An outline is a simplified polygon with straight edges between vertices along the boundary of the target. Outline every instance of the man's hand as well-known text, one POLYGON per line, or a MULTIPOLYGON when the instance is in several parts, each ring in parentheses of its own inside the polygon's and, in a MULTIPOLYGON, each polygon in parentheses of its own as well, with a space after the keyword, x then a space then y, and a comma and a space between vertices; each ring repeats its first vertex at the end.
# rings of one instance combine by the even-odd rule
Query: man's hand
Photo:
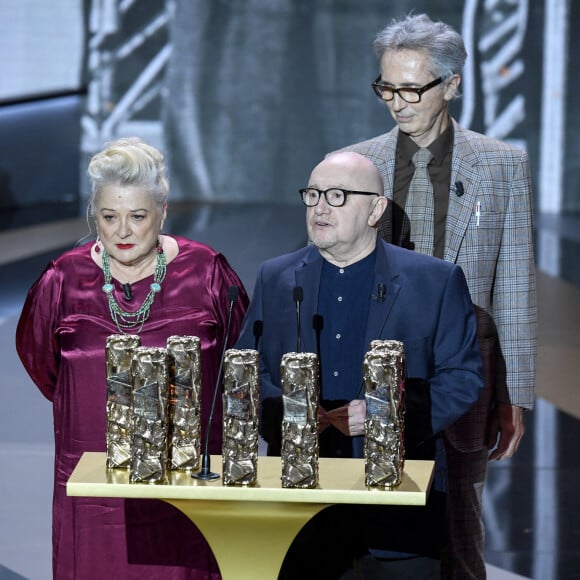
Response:
POLYGON ((328 416, 328 413, 322 406, 318 406, 318 433, 320 434, 326 430, 331 424, 331 422, 328 416))
POLYGON ((320 424, 330 424, 337 428, 342 433, 347 436, 356 436, 364 434, 364 424, 366 413, 366 402, 363 400, 355 400, 345 405, 329 411, 325 411, 321 419, 319 414, 319 420, 320 424))
POLYGON ((488 459, 491 461, 511 458, 517 450, 520 442, 525 432, 525 428, 522 408, 504 403, 498 403, 492 413, 490 419, 488 426, 488 448, 493 450, 488 459))

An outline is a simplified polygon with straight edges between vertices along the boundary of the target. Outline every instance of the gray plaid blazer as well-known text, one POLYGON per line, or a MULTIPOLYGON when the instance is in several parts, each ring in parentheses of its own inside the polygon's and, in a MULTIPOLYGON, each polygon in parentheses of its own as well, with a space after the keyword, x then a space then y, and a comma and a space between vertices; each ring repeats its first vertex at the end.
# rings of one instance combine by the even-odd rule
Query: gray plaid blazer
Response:
MULTIPOLYGON (((533 244, 533 217, 531 179, 527 152, 506 143, 463 128, 454 121, 454 137, 444 259, 462 266, 478 316, 478 336, 484 364, 486 388, 479 402, 446 432, 450 443, 460 451, 474 451, 486 446, 485 434, 489 410, 492 402, 503 402, 531 409, 535 399, 535 372, 537 341, 536 283, 533 244)), ((390 132, 342 149, 360 153, 371 159, 379 169, 384 181, 384 195, 392 200, 398 127, 390 132)), ((387 241, 391 241, 391 213, 389 204, 379 228, 380 235, 387 241)))

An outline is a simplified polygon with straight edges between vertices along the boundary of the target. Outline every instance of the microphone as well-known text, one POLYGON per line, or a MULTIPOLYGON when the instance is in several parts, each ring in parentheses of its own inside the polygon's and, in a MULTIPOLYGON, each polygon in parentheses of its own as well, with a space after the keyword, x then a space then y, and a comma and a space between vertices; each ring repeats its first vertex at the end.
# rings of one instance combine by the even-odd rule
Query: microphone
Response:
POLYGON ((323 317, 319 314, 314 314, 312 319, 312 323, 315 334, 316 348, 316 353, 318 354, 319 364, 319 382, 320 398, 323 399, 323 376, 322 367, 323 363, 322 359, 320 355, 321 351, 321 333, 323 329, 323 317))
POLYGON ((456 181, 455 184, 456 195, 459 197, 461 197, 464 193, 464 187, 462 182, 460 181, 456 181))
POLYGON ((215 385, 211 408, 207 425, 204 452, 202 456, 202 466, 199 472, 192 473, 193 478, 204 480, 211 480, 219 478, 219 474, 210 470, 210 461, 209 445, 212 421, 217 399, 217 395, 220 390, 220 384, 222 375, 224 359, 228 344, 231 325, 233 308, 238 298, 239 290, 238 286, 232 286, 228 288, 228 297, 229 305, 228 316, 224 341, 221 354, 219 367, 215 385))
POLYGON ((377 300, 380 302, 384 302, 386 293, 386 285, 382 283, 378 285, 378 295, 377 300))
POLYGON ((262 337, 263 331, 263 321, 259 320, 254 321, 253 330, 253 334, 255 341, 254 346, 254 350, 258 351, 258 346, 260 338, 262 337))
POLYGON ((124 283, 126 284, 122 284, 122 286, 126 300, 132 300, 133 296, 132 294, 131 285, 128 283, 124 283))
POLYGON ((379 285, 378 283, 377 291, 378 291, 377 295, 372 295, 371 298, 376 301, 379 302, 384 302, 386 294, 386 285, 382 283, 380 283, 379 285))
POLYGON ((316 335, 319 336, 323 328, 323 317, 319 314, 315 314, 314 313, 312 322, 316 335))
POLYGON ((297 345, 296 352, 301 353, 301 317, 300 315, 301 303, 303 300, 303 288, 299 286, 296 286, 293 291, 293 299, 296 304, 297 331, 297 345))

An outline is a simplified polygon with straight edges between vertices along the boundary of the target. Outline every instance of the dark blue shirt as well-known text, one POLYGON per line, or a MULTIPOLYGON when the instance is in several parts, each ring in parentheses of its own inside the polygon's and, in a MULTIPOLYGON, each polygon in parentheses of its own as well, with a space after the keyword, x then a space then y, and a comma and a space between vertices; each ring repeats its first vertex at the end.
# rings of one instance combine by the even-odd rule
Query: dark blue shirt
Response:
POLYGON ((362 372, 363 358, 368 349, 365 339, 369 306, 371 298, 376 256, 376 249, 369 256, 345 268, 338 267, 324 260, 322 269, 319 294, 318 311, 322 318, 322 327, 320 339, 321 400, 326 401, 340 401, 344 402, 363 397, 362 372))

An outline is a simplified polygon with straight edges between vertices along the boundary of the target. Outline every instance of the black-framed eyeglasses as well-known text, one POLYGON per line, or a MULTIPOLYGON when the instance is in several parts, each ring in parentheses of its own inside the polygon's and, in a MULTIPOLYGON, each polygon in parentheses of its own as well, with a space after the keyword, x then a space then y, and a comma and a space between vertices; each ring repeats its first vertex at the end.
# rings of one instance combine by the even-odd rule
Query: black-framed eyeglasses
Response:
POLYGON ((416 88, 412 87, 404 87, 396 88, 390 85, 381 82, 381 76, 380 74, 371 85, 378 98, 388 102, 393 100, 396 93, 397 95, 406 102, 414 104, 420 102, 423 94, 427 91, 443 82, 443 78, 440 77, 421 87, 416 88))
POLYGON ((313 207, 319 204, 321 195, 323 195, 328 205, 335 207, 342 207, 346 202, 347 196, 352 194, 359 195, 374 195, 378 196, 380 194, 373 192, 368 192, 348 190, 337 188, 330 188, 325 191, 310 187, 298 190, 304 204, 308 207, 313 207))

